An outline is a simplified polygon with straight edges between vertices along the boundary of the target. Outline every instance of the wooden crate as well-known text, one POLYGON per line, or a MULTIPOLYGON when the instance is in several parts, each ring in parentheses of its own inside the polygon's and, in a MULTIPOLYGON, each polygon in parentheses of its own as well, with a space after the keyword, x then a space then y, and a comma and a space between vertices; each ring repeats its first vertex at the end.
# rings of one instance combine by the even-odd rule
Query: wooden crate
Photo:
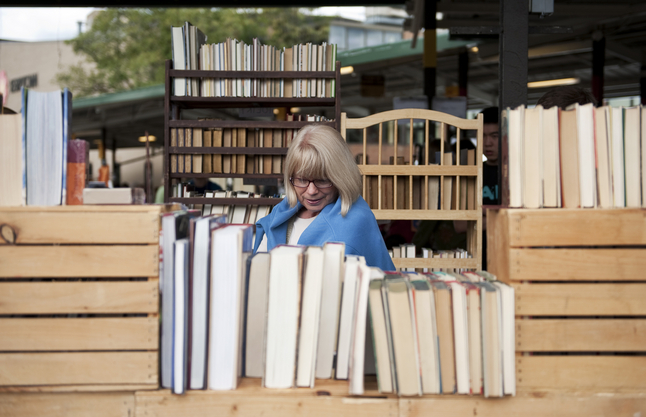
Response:
POLYGON ((13 245, 0 238, 0 370, 0 391, 77 391, 154 389, 158 387, 159 227, 161 206, 63 206, 59 207, 17 207, 0 209, 0 225, 3 236, 17 235, 13 245))
POLYGON ((487 212, 488 243, 488 268, 500 279, 512 285, 516 292, 516 325, 517 385, 519 390, 588 390, 596 392, 644 392, 646 385, 646 210, 635 209, 591 210, 543 209, 539 210, 510 209, 487 212))

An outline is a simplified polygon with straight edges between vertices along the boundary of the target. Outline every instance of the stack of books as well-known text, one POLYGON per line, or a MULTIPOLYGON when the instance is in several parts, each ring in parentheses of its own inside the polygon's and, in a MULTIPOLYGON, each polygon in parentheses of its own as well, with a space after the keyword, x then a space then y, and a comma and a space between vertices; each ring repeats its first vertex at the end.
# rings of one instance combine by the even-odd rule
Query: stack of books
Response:
POLYGON ((564 110, 554 107, 545 110, 540 106, 533 108, 520 107, 503 111, 502 126, 503 152, 507 153, 509 169, 502 172, 508 174, 503 180, 508 186, 508 195, 503 195, 503 205, 520 208, 561 208, 605 208, 646 207, 646 172, 643 168, 646 158, 646 136, 645 128, 646 109, 641 106, 627 107, 595 107, 591 104, 575 104, 564 110))
POLYGON ((267 253, 252 254, 253 226, 248 224, 226 224, 226 217, 221 215, 201 216, 195 211, 180 211, 162 215, 162 328, 161 362, 162 386, 180 394, 189 389, 233 390, 237 388, 240 377, 262 378, 263 387, 271 388, 314 387, 316 379, 348 379, 350 395, 364 394, 365 355, 374 356, 379 390, 404 396, 431 393, 483 394, 492 397, 515 394, 514 345, 514 290, 485 272, 457 274, 385 273, 379 269, 368 267, 361 256, 345 255, 344 243, 326 243, 323 247, 279 245, 267 253))

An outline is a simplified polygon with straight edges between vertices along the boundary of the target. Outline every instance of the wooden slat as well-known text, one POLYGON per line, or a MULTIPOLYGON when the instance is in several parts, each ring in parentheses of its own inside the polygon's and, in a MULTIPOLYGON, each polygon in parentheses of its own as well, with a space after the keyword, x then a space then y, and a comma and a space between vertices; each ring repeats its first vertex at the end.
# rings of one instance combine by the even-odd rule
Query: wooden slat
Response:
POLYGON ((159 245, 100 245, 92 246, 86 245, 78 246, 74 245, 66 246, 23 246, 5 245, 0 247, 0 277, 11 278, 66 277, 149 277, 158 275, 159 261, 159 245))
POLYGON ((541 316, 603 316, 614 315, 619 316, 646 315, 646 283, 633 283, 611 284, 597 283, 557 284, 542 284, 514 283, 512 285, 515 291, 516 301, 516 315, 541 316))
POLYGON ((0 394, 0 414, 4 417, 39 417, 43 416, 52 417, 132 417, 135 413, 135 395, 132 393, 71 393, 45 394, 41 393, 25 394, 0 394))
POLYGON ((509 254, 510 269, 509 280, 514 281, 528 280, 533 281, 642 281, 646 279, 646 249, 568 249, 564 248, 554 249, 524 249, 510 249, 509 254))
POLYGON ((129 281, 109 282, 97 281, 75 282, 0 282, 0 314, 64 314, 75 313, 86 314, 109 313, 157 313, 159 307, 158 280, 154 279, 147 281, 129 281))
POLYGON ((531 246, 580 246, 603 245, 646 245, 646 211, 639 209, 550 209, 528 210, 508 210, 509 224, 508 229, 510 246, 514 247, 531 246))
POLYGON ((0 386, 41 385, 84 384, 155 384, 158 378, 157 352, 67 352, 65 353, 8 353, 0 354, 0 386))
MULTIPOLYGON (((113 244, 117 243, 136 244, 159 244, 159 216, 161 212, 160 206, 60 206, 58 207, 31 207, 9 208, 0 208, 0 224, 7 224, 14 228, 17 233, 17 244, 39 244, 50 243, 73 244, 113 244)), ((6 243, 0 239, 0 245, 6 243)))
POLYGON ((468 416, 485 417, 604 417, 610 416, 617 417, 634 417, 642 414, 646 408, 646 397, 637 394, 631 395, 620 394, 599 396, 595 395, 565 395, 558 393, 533 392, 525 395, 519 393, 515 397, 493 398, 484 399, 480 396, 450 396, 416 399, 400 399, 400 417, 464 417, 468 416))
MULTIPOLYGON (((318 379, 316 389, 271 390, 241 389, 226 392, 204 391, 190 391, 181 396, 173 395, 168 391, 136 392, 137 415, 151 417, 173 417, 184 415, 196 417, 217 416, 221 417, 232 416, 241 417, 246 416, 281 417, 292 416, 315 417, 326 417, 332 415, 344 415, 356 417, 372 417, 379 416, 398 417, 399 406, 397 398, 363 398, 359 397, 353 398, 337 395, 326 395, 327 391, 318 389, 318 379)), ((344 395, 347 395, 347 380, 344 386, 344 395)))
POLYGON ((497 210, 487 209, 486 214, 487 246, 487 268, 489 272, 497 276, 498 279, 504 282, 509 282, 509 244, 508 221, 507 210, 497 210))
POLYGON ((516 319, 516 351, 533 352, 591 352, 598 351, 635 352, 646 351, 646 320, 642 319, 516 319))
POLYGON ((517 389, 522 390, 534 389, 573 390, 591 390, 605 392, 643 392, 646 388, 646 356, 558 356, 554 355, 544 356, 521 356, 517 358, 517 389))
POLYGON ((357 165, 363 175, 414 175, 419 176, 426 175, 437 176, 441 175, 456 176, 478 176, 477 166, 459 166, 419 165, 415 166, 405 165, 374 165, 357 165))
POLYGON ((133 392, 143 390, 155 390, 159 388, 158 383, 150 383, 146 384, 100 384, 94 385, 90 384, 78 385, 71 384, 67 385, 41 385, 19 386, 0 386, 0 393, 41 393, 45 392, 49 393, 90 392, 123 392, 128 391, 133 392))
POLYGON ((92 350, 157 350, 159 321, 157 317, 125 317, 123 318, 20 318, 0 319, 0 351, 48 351, 71 350, 79 351, 92 350))
POLYGON ((480 214, 477 210, 372 210, 377 220, 451 220, 476 220, 480 214))

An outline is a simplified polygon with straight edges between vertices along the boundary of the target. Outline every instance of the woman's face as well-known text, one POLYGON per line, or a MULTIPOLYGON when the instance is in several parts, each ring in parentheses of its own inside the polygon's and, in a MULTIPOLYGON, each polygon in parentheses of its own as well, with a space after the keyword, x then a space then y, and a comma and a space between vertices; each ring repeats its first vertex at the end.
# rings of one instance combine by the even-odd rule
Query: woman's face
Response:
POLYGON ((302 187, 294 186, 298 200, 303 206, 305 210, 298 214, 302 218, 310 218, 316 216, 327 205, 335 202, 338 197, 338 189, 333 185, 328 188, 318 188, 312 180, 317 180, 317 178, 309 178, 304 181, 310 181, 306 187, 302 187))

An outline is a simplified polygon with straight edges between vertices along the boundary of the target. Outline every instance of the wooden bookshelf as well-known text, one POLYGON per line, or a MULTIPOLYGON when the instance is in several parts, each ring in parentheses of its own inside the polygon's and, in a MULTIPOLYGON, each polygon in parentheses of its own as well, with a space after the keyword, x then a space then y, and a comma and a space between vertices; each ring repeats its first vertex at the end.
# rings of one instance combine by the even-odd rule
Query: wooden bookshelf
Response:
POLYGON ((361 138, 362 157, 358 164, 363 176, 363 198, 368 201, 377 220, 424 220, 467 221, 467 250, 473 257, 468 259, 404 258, 393 258, 396 268, 454 268, 481 269, 482 239, 482 149, 483 145, 482 116, 474 120, 461 119, 445 113, 421 109, 403 109, 384 112, 361 118, 348 118, 344 112, 341 118, 341 134, 347 140, 351 131, 358 131, 361 138), (448 165, 442 161, 438 164, 431 164, 430 145, 435 137, 441 143, 437 151, 442 155, 446 153, 445 144, 449 136, 449 128, 454 129, 457 140, 455 165, 448 165), (475 132, 477 143, 473 164, 461 166, 459 140, 465 138, 465 131, 475 132), (414 153, 414 120, 423 125, 423 147, 426 151, 424 155, 419 156, 418 165, 413 165, 414 153), (461 188, 465 182, 460 179, 471 181, 473 194, 472 207, 467 208, 460 205, 461 188), (429 207, 429 181, 435 177, 439 182, 439 208, 429 207), (445 179, 450 179, 453 188, 452 207, 446 210, 445 179), (401 138, 398 133, 401 122, 409 125, 408 131, 401 138), (419 196, 412 190, 414 181, 419 181, 419 196), (386 180, 391 181, 392 190, 384 190, 386 180), (370 147, 377 150, 372 152, 373 161, 369 160, 370 147), (393 164, 383 162, 386 157, 392 158, 393 164), (386 132, 390 129, 392 137, 386 138, 386 132), (403 153, 399 153, 401 146, 405 149, 403 153), (385 203, 388 197, 391 207, 385 203), (399 190, 403 183, 405 190, 399 190))
POLYGON ((519 390, 586 390, 611 393, 644 392, 646 385, 643 375, 646 370, 646 262, 646 211, 639 209, 536 209, 489 210, 487 218, 489 257, 489 271, 514 287, 516 296, 517 385, 519 390))
MULTIPOLYGON (((259 121, 237 120, 182 120, 182 111, 192 109, 237 108, 297 107, 301 108, 330 107, 334 109, 335 120, 316 123, 330 125, 339 131, 340 125, 340 65, 337 61, 336 71, 223 71, 177 70, 172 69, 172 61, 168 60, 166 66, 164 179, 164 200, 189 204, 249 204, 248 200, 227 199, 211 198, 195 198, 171 197, 172 184, 174 180, 187 177, 204 178, 240 178, 271 179, 282 178, 282 174, 234 173, 181 173, 171 172, 170 165, 171 155, 277 155, 283 157, 287 154, 288 147, 190 147, 170 146, 171 128, 241 128, 298 129, 312 122, 304 121, 259 121), (172 86, 174 77, 268 79, 322 79, 335 81, 334 97, 312 97, 306 98, 284 97, 210 97, 172 96, 172 86)), ((257 199, 253 200, 254 204, 267 204, 275 205, 282 200, 277 198, 267 198, 265 203, 261 202, 257 199)))

